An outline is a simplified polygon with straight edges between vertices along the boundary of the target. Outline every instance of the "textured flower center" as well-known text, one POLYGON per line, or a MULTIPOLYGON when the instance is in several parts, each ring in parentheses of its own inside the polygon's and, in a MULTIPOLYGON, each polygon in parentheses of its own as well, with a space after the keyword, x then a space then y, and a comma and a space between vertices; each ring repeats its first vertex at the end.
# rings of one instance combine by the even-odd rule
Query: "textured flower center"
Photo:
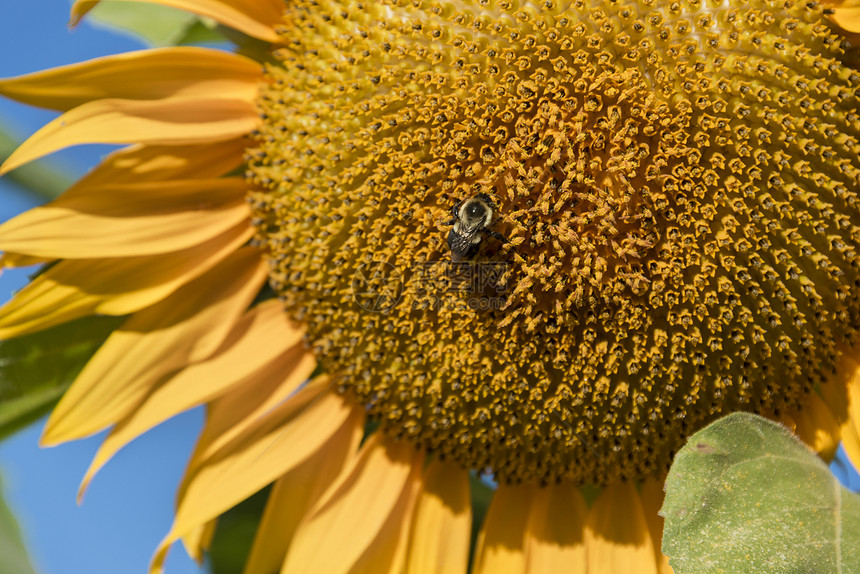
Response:
POLYGON ((855 90, 860 76, 844 65, 841 45, 816 8, 804 2, 571 2, 363 2, 290 0, 285 7, 283 43, 258 103, 264 118, 259 148, 251 153, 251 178, 267 190, 251 194, 260 239, 271 259, 271 282, 290 315, 308 324, 308 341, 340 390, 366 406, 385 431, 507 481, 605 482, 660 474, 689 434, 726 411, 748 410, 770 415, 798 406, 834 365, 838 345, 852 341, 860 310, 857 246, 860 131, 855 90), (493 215, 470 228, 463 202, 480 196, 493 215), (452 263, 451 232, 474 247, 464 260, 452 263))

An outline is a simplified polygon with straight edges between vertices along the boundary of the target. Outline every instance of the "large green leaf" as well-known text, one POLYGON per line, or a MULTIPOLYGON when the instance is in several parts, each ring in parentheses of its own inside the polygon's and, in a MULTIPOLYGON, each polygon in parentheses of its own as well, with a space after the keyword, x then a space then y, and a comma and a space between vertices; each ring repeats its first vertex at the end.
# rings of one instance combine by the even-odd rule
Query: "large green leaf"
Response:
POLYGON ((670 564, 678 574, 767 572, 817 574, 860 572, 860 498, 842 487, 819 458, 784 427, 761 417, 746 413, 734 413, 714 423, 692 436, 676 457, 666 481, 666 497, 661 513, 665 519, 662 550, 670 559, 670 564))
POLYGON ((0 497, 0 571, 4 574, 35 574, 25 547, 17 521, 1 496, 0 497))
POLYGON ((85 364, 107 337, 124 319, 113 317, 87 317, 36 333, 0 342, 0 440, 32 422, 50 411, 85 364))
POLYGON ((214 22, 175 8, 162 5, 146 3, 107 2, 103 1, 96 5, 87 15, 87 21, 96 26, 108 29, 113 32, 130 34, 153 47, 158 47, 197 43, 217 43, 225 41, 214 22))

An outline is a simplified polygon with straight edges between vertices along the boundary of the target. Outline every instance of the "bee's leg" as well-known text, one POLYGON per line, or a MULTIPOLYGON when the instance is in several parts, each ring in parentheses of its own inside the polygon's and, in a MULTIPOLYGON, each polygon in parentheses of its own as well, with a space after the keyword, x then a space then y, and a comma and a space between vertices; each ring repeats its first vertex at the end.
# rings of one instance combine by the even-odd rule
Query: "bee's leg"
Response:
POLYGON ((488 229, 484 229, 484 233, 485 232, 494 238, 504 243, 508 243, 509 241, 506 237, 499 233, 493 230, 488 229))
POLYGON ((447 225, 453 225, 459 221, 459 208, 462 206, 463 202, 459 202, 459 203, 455 205, 451 208, 450 212, 452 219, 444 223, 447 225))
POLYGON ((462 205, 465 202, 461 201, 455 205, 451 208, 451 214, 454 218, 454 221, 457 221, 459 218, 459 210, 462 205))

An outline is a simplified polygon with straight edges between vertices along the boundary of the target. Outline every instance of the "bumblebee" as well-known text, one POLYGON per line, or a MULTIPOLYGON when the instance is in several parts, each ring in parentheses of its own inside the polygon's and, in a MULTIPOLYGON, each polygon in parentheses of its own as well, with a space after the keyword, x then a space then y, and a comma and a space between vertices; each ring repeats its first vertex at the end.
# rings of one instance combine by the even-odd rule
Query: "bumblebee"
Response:
POLYGON ((454 218, 448 222, 454 226, 448 234, 447 241, 451 254, 451 262, 457 262, 474 256, 484 235, 489 235, 503 242, 507 242, 507 238, 489 228, 495 223, 495 206, 488 194, 480 193, 475 196, 466 200, 454 206, 451 211, 454 218))

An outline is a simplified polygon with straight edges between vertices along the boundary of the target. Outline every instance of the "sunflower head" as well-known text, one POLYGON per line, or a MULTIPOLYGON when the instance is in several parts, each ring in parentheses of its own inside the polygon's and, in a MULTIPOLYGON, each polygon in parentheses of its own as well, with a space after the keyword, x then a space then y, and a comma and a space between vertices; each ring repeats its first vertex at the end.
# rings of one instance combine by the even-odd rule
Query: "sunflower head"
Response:
POLYGON ((269 257, 271 282, 291 316, 308 324, 308 341, 338 386, 380 419, 384 430, 472 468, 487 469, 504 482, 557 481, 601 484, 662 473, 688 434, 723 413, 742 409, 775 416, 797 405, 834 368, 839 346, 851 344, 858 319, 858 158, 857 72, 844 65, 844 49, 815 6, 800 2, 762 2, 739 6, 705 2, 545 2, 297 2, 287 5, 280 49, 258 102, 264 118, 249 177, 267 190, 250 194, 259 240, 269 257), (451 209, 482 194, 493 200, 498 237, 483 233, 472 261, 452 264, 447 242, 451 209), (361 304, 369 292, 375 305, 361 304))

